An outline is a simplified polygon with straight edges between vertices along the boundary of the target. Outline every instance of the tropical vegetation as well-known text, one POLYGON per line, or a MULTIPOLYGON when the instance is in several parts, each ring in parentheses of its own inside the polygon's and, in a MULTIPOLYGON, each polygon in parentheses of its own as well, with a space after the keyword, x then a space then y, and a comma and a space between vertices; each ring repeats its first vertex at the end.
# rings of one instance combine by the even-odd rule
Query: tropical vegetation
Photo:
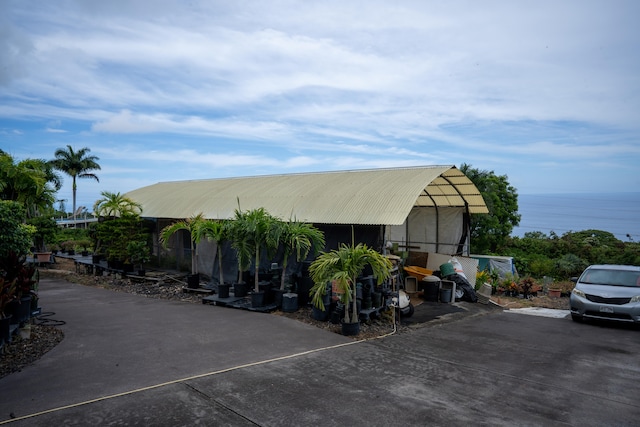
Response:
POLYGON ((341 244, 339 249, 321 253, 311 264, 309 271, 314 284, 310 291, 313 304, 324 311, 323 295, 325 295, 328 283, 334 284, 341 295, 341 301, 345 305, 344 316, 344 323, 355 323, 359 321, 356 299, 356 289, 357 279, 367 266, 371 267, 373 276, 377 278, 378 284, 383 283, 390 275, 392 265, 389 259, 373 249, 362 243, 352 245, 341 244))
POLYGON ((142 206, 138 203, 118 192, 101 191, 102 197, 95 202, 93 208, 94 214, 99 217, 117 217, 126 214, 142 214, 142 206))
POLYGON ((9 154, 0 149, 0 199, 19 202, 25 208, 25 218, 34 217, 52 210, 55 200, 55 194, 61 187, 61 178, 53 169, 51 163, 40 159, 26 159, 18 162, 9 154))
POLYGON ((311 224, 292 220, 284 222, 280 222, 278 240, 283 251, 282 272, 281 277, 280 290, 285 290, 286 274, 290 256, 295 255, 295 261, 300 262, 304 260, 308 257, 310 252, 315 256, 319 250, 324 248, 325 244, 324 234, 318 229, 311 224))
POLYGON ((516 189, 510 185, 506 175, 497 175, 492 171, 481 170, 474 168, 467 164, 461 164, 460 169, 474 184, 480 192, 490 213, 473 215, 470 220, 470 229, 471 253, 486 254, 496 252, 498 248, 511 234, 514 227, 519 225, 521 217, 518 213, 518 197, 516 189))
POLYGON ((584 230, 577 232, 568 232, 561 235, 552 232, 548 235, 541 232, 533 232, 525 233, 524 237, 508 237, 498 249, 498 254, 506 256, 513 256, 516 267, 521 275, 529 275, 540 278, 546 276, 561 280, 565 280, 573 276, 578 276, 589 264, 617 264, 640 265, 640 242, 624 242, 618 239, 611 233, 600 230, 584 230))
POLYGON ((231 236, 231 231, 230 222, 225 220, 206 220, 202 225, 202 230, 205 237, 216 242, 216 256, 218 260, 219 280, 219 284, 225 284, 223 269, 223 246, 226 241, 228 241, 231 236))
POLYGON ((177 221, 163 228, 160 233, 160 241, 165 248, 168 247, 170 238, 179 231, 185 231, 190 233, 191 247, 191 274, 194 275, 199 274, 198 269, 198 245, 204 236, 205 238, 208 230, 202 226, 207 221, 202 213, 199 213, 189 218, 177 221))
POLYGON ((262 251, 265 250, 267 257, 271 258, 278 249, 280 226, 280 220, 270 214, 263 208, 258 208, 246 211, 243 211, 239 208, 235 210, 235 215, 233 225, 233 238, 232 245, 237 251, 240 271, 246 271, 250 265, 251 259, 253 259, 254 271, 254 291, 259 293, 259 273, 262 251))

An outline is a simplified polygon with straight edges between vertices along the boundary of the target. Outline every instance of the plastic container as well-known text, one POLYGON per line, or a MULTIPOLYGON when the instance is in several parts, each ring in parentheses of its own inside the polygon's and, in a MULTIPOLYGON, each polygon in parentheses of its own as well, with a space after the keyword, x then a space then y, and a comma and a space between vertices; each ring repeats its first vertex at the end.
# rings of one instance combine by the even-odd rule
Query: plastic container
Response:
POLYGON ((285 312, 294 312, 298 310, 298 295, 294 293, 285 293, 283 296, 282 311, 285 312))
POLYGON ((442 288, 440 290, 440 302, 445 303, 450 303, 452 298, 452 289, 442 288))
POLYGON ((440 287, 440 279, 435 276, 426 276, 422 281, 422 285, 424 296, 425 301, 430 301, 437 302, 438 300, 438 291, 440 287))
POLYGON ((456 273, 456 271, 452 263, 445 263, 441 265, 440 266, 440 270, 442 277, 446 277, 452 275, 456 273))

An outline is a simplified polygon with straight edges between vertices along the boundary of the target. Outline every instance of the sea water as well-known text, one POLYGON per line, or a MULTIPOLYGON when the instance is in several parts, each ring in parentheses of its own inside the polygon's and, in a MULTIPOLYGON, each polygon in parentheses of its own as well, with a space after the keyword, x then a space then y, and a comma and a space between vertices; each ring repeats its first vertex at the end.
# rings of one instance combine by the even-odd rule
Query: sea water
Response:
POLYGON ((539 231, 547 235, 552 231, 560 236, 567 232, 575 232, 592 229, 606 231, 615 235, 618 240, 640 242, 640 191, 631 193, 585 193, 563 194, 527 194, 518 196, 519 213, 521 217, 520 225, 513 230, 512 235, 522 237, 527 232, 539 231))

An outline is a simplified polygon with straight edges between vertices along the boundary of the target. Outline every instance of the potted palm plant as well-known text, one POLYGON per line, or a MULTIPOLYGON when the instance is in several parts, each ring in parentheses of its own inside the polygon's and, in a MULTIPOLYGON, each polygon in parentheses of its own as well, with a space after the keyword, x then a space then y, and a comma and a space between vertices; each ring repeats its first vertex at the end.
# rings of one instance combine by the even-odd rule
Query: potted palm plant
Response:
POLYGON ((389 277, 392 266, 391 262, 381 254, 362 243, 352 245, 341 244, 339 249, 328 252, 323 252, 317 259, 313 261, 309 269, 314 284, 310 292, 314 306, 325 310, 323 298, 327 291, 327 283, 334 283, 341 294, 341 301, 345 306, 341 332, 345 335, 358 335, 360 328, 359 317, 356 300, 356 281, 366 266, 370 266, 375 277, 380 284, 389 277))
POLYGON ((245 225, 243 221, 243 214, 238 209, 235 213, 234 220, 230 223, 229 230, 229 237, 231 241, 231 246, 236 252, 238 275, 237 281, 233 284, 234 292, 234 296, 239 297, 244 297, 247 295, 248 291, 244 273, 249 270, 251 263, 251 255, 247 233, 245 225))
POLYGON ((218 289, 218 293, 220 297, 224 297, 228 296, 228 289, 229 285, 225 283, 223 271, 223 266, 222 251, 224 242, 231 238, 231 229, 229 221, 219 220, 206 220, 202 225, 202 232, 205 237, 215 241, 216 243, 216 255, 218 259, 219 280, 218 289))
POLYGON ((200 213, 187 219, 178 221, 162 229, 160 233, 160 242, 167 248, 169 240, 176 232, 183 230, 190 232, 191 242, 191 273, 187 279, 189 288, 197 288, 199 285, 198 258, 198 245, 204 235, 202 226, 205 221, 203 214, 200 213))
POLYGON ((275 299, 281 301, 281 295, 285 292, 286 274, 289 258, 295 253, 295 260, 298 262, 305 260, 311 251, 315 255, 317 251, 323 248, 325 244, 324 233, 310 224, 291 220, 280 224, 278 239, 283 251, 282 272, 280 276, 280 286, 279 290, 280 297, 275 299))
POLYGON ((254 289, 252 295, 252 306, 257 307, 263 306, 265 301, 265 291, 260 291, 259 280, 259 274, 260 262, 263 248, 269 254, 276 250, 278 241, 277 237, 279 220, 271 215, 263 208, 259 208, 243 212, 239 209, 235 210, 234 235, 234 246, 238 253, 239 264, 242 269, 247 266, 246 261, 253 258, 255 271, 254 272, 254 289))

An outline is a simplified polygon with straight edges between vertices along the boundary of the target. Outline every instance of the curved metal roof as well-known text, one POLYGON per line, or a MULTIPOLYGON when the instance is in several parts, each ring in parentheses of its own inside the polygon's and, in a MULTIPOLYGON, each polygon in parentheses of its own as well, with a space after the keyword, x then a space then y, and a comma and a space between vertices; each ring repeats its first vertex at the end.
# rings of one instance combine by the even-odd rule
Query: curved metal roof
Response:
POLYGON ((129 192, 125 195, 143 206, 143 216, 153 218, 187 218, 199 213, 210 219, 231 219, 239 205, 242 210, 264 207, 269 213, 282 219, 294 218, 300 221, 322 224, 350 224, 395 225, 402 224, 414 206, 441 207, 468 207, 470 213, 489 213, 484 201, 474 184, 455 166, 425 166, 414 167, 293 174, 202 180, 162 182, 129 192))

